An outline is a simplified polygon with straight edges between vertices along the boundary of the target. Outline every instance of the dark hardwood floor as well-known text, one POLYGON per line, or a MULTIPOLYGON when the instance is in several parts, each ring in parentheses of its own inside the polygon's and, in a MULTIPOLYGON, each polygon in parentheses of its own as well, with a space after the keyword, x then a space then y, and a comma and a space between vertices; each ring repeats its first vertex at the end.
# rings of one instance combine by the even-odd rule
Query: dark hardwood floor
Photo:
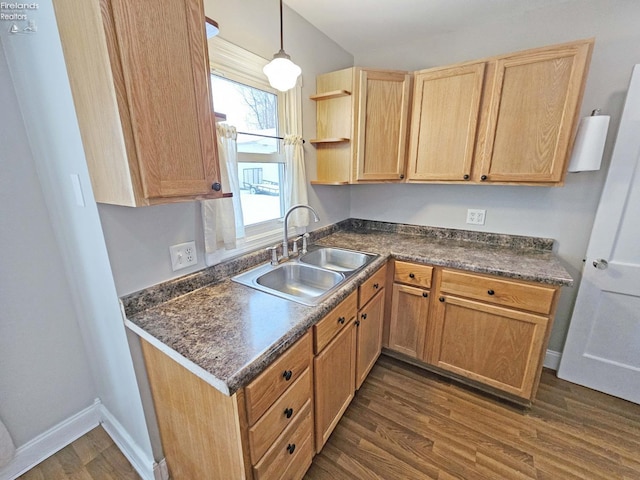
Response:
POLYGON ((550 480, 605 479, 640 480, 640 406, 560 380, 553 371, 544 371, 535 404, 530 410, 514 406, 382 355, 320 454, 315 459, 304 479, 309 480, 340 479, 488 479, 533 479, 550 480))
MULTIPOLYGON (((407 479, 470 480, 526 479, 555 480, 601 479, 640 480, 640 406, 557 379, 553 371, 544 371, 535 404, 530 410, 520 408, 382 355, 322 451, 305 476, 305 480, 368 479, 403 480, 407 479)), ((19 478, 26 480, 133 480, 139 477, 102 428, 98 427, 19 478)))

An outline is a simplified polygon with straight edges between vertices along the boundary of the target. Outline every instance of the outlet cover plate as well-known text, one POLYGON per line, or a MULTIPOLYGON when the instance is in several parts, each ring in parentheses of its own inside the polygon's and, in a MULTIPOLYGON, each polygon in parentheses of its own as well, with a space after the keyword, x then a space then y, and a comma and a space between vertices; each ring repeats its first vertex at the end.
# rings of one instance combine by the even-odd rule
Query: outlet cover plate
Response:
POLYGON ((469 224, 480 225, 484 225, 486 216, 486 210, 482 209, 467 209, 467 216, 466 223, 469 224))
POLYGON ((172 269, 174 271, 193 265, 197 264, 197 258, 195 245, 195 241, 192 241, 184 243, 170 246, 170 253, 172 269))

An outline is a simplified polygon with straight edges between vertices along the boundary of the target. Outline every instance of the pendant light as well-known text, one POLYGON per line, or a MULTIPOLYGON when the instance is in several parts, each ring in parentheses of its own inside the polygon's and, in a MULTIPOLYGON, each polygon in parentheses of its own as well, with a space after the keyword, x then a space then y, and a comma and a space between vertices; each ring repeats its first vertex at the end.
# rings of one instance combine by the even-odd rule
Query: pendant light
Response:
POLYGON ((301 74, 301 68, 290 60, 290 56, 283 50, 283 31, 282 10, 283 12, 282 0, 280 0, 280 48, 279 52, 275 54, 273 60, 264 67, 263 71, 267 77, 271 86, 276 89, 283 92, 289 90, 295 86, 299 75, 301 74))

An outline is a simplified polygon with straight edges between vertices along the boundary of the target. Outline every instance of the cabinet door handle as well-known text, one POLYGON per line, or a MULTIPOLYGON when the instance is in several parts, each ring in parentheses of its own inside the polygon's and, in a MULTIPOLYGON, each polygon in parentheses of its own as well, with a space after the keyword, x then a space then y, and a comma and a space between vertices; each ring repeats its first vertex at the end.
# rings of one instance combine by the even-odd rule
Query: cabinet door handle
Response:
POLYGON ((428 293, 427 292, 423 292, 422 295, 425 299, 426 298, 428 297, 428 293))
POLYGON ((467 174, 466 173, 463 177, 464 180, 469 180, 470 176, 467 174))
POLYGON ((290 370, 285 370, 282 375, 285 380, 288 381, 291 379, 292 375, 292 371, 290 370))
POLYGON ((409 278, 413 279, 415 278, 415 274, 413 273, 409 273, 409 278))
POLYGON ((494 295, 495 293, 493 289, 490 289, 487 291, 488 295, 494 295))
POLYGON ((220 191, 222 187, 220 183, 216 182, 212 184, 212 190, 216 191, 220 191))
POLYGON ((360 326, 361 323, 360 320, 356 320, 355 323, 356 326, 360 326))
POLYGON ((374 289, 378 289, 379 288, 379 284, 377 283, 376 282, 373 286, 374 289))
POLYGON ((284 414, 288 420, 290 418, 293 414, 293 410, 292 408, 288 408, 284 410, 284 414))
POLYGON ((486 181, 488 177, 486 176, 488 175, 483 175, 480 177, 482 181, 486 181))
POLYGON ((367 314, 366 313, 362 313, 364 314, 361 314, 361 317, 364 321, 367 317, 367 314))
POLYGON ((345 317, 339 317, 338 319, 338 323, 343 324, 344 324, 346 320, 345 317))
POLYGON ((439 301, 441 302, 445 302, 445 297, 439 297, 439 301))
POLYGON ((400 179, 404 179, 405 175, 404 177, 404 174, 400 174, 399 177, 400 179))
POLYGON ((295 450, 296 446, 295 444, 289 444, 287 447, 287 452, 288 450, 289 454, 293 454, 295 450))

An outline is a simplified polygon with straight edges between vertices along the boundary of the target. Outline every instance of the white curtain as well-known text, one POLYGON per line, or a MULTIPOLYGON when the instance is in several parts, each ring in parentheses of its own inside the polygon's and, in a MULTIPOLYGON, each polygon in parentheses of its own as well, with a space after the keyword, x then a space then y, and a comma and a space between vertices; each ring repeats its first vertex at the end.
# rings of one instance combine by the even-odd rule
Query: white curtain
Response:
MULTIPOLYGON (((302 93, 299 80, 298 85, 287 92, 285 96, 285 125, 284 148, 286 173, 285 174, 284 202, 286 210, 295 204, 308 204, 304 154, 302 139, 301 97, 302 93)), ((309 225, 309 213, 307 209, 296 209, 289 218, 289 226, 302 227, 309 225)))
MULTIPOLYGON (((308 204, 308 198, 306 184, 306 176, 305 171, 303 145, 301 136, 289 134, 284 136, 285 169, 286 175, 284 196, 285 208, 287 209, 294 205, 301 204, 308 204)), ((309 225, 309 211, 306 209, 297 209, 289 216, 289 226, 298 227, 304 227, 309 225)))
POLYGON ((201 208, 205 241, 205 250, 207 257, 221 249, 230 250, 236 248, 236 240, 244 237, 244 224, 240 200, 240 192, 238 174, 237 146, 236 141, 237 135, 236 128, 225 123, 217 123, 217 132, 219 160, 222 191, 226 193, 231 193, 232 197, 201 201, 201 208))

